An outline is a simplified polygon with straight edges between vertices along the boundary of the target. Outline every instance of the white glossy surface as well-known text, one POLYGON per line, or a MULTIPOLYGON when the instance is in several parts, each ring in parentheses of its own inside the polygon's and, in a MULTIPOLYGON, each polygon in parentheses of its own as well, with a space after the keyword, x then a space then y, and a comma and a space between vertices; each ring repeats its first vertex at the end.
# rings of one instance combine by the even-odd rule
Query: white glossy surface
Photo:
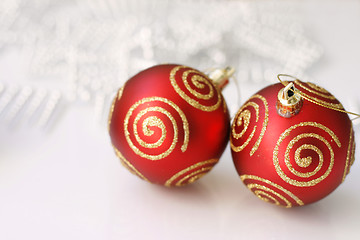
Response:
MULTIPOLYGON (((33 239, 39 240, 46 239, 88 239, 282 239, 360 239, 360 178, 359 149, 357 149, 355 162, 345 182, 332 194, 322 201, 302 208, 284 209, 260 201, 242 184, 234 169, 228 147, 216 168, 197 183, 187 187, 178 189, 170 189, 149 184, 138 179, 126 171, 120 164, 112 150, 106 128, 87 120, 90 114, 89 109, 80 106, 63 114, 61 123, 54 130, 44 134, 35 130, 23 131, 12 131, 0 125, 0 239, 8 240, 33 239)), ((330 91, 350 110, 359 111, 352 103, 356 101, 360 104, 359 90, 360 84, 360 1, 294 1, 298 6, 305 28, 309 36, 324 47, 324 57, 308 72, 317 83, 330 91)), ((242 84, 242 95, 244 100, 266 84, 242 84)), ((1 74, 14 74, 11 69, 1 68, 1 74)), ((11 58, 2 59, 0 67, 4 67, 11 58)), ((360 129, 358 125, 355 129, 357 142, 360 129)), ((15 74, 22 75, 21 71, 15 74)))

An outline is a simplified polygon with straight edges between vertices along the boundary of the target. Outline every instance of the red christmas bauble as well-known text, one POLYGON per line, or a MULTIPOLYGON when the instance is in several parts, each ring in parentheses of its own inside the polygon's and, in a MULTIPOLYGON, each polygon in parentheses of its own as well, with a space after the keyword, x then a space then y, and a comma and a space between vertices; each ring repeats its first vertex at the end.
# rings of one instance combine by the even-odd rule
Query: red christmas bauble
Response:
POLYGON ((168 186, 181 186, 193 182, 211 170, 213 166, 217 163, 225 148, 229 137, 230 123, 229 115, 226 104, 220 91, 206 75, 192 68, 178 65, 167 64, 152 67, 141 72, 130 78, 118 92, 113 101, 110 112, 109 121, 109 131, 112 144, 123 165, 132 173, 147 181, 168 186))
POLYGON ((237 171, 245 185, 257 196, 262 200, 282 206, 288 207, 305 205, 321 199, 329 194, 343 182, 354 160, 355 142, 352 123, 347 114, 329 108, 343 109, 342 105, 334 96, 324 89, 312 83, 307 83, 297 80, 293 82, 296 91, 300 92, 304 98, 294 99, 294 87, 287 96, 283 89, 284 86, 280 83, 269 86, 261 90, 250 98, 239 110, 232 124, 230 140, 233 160, 237 171), (289 99, 288 103, 294 101, 296 103, 280 105, 279 98, 284 96, 289 99))

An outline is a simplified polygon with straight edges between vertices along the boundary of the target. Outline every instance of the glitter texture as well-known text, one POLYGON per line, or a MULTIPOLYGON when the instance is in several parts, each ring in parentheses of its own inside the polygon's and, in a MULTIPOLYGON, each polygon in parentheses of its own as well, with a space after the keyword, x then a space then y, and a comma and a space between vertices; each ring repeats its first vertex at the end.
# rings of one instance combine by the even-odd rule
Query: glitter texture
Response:
POLYGON ((323 154, 319 148, 313 145, 309 144, 304 144, 297 148, 295 152, 295 162, 302 168, 308 167, 312 163, 312 159, 310 156, 305 158, 300 158, 300 152, 304 149, 311 150, 317 153, 319 159, 319 163, 317 167, 311 172, 307 172, 305 173, 297 171, 290 163, 290 152, 293 147, 295 143, 304 138, 315 138, 325 143, 329 150, 331 154, 331 161, 329 167, 324 175, 328 176, 331 171, 334 161, 334 154, 332 149, 330 145, 326 140, 326 139, 321 136, 317 134, 311 133, 305 133, 297 136, 291 140, 286 150, 285 155, 285 161, 286 165, 290 172, 297 176, 305 178, 309 178, 314 175, 320 170, 323 165, 324 159, 323 154))
POLYGON ((166 98, 158 97, 151 97, 145 98, 137 102, 131 107, 126 115, 124 122, 124 133, 127 141, 132 150, 138 155, 144 158, 151 160, 159 160, 169 155, 174 149, 178 141, 178 128, 177 123, 175 119, 171 114, 171 113, 162 107, 155 106, 146 108, 140 111, 135 118, 133 125, 133 133, 139 145, 145 148, 158 148, 163 142, 167 135, 166 127, 162 120, 157 116, 150 116, 145 119, 142 126, 143 131, 146 136, 150 136, 154 133, 147 127, 152 126, 160 127, 162 134, 160 139, 155 143, 147 143, 142 140, 139 136, 137 126, 139 121, 142 116, 148 113, 153 112, 158 112, 164 114, 171 121, 174 134, 172 142, 170 146, 166 151, 161 153, 157 155, 152 155, 142 152, 132 141, 130 137, 130 133, 128 127, 130 118, 135 109, 142 105, 149 106, 150 102, 152 106, 156 102, 160 102, 165 103, 172 107, 179 115, 181 119, 184 133, 184 142, 181 148, 181 151, 185 152, 189 141, 189 126, 188 121, 185 115, 181 109, 174 103, 166 98))
POLYGON ((300 94, 303 95, 303 96, 308 98, 316 102, 323 104, 325 106, 326 106, 339 109, 344 109, 341 103, 333 103, 322 100, 317 98, 313 96, 311 96, 303 92, 300 94))
MULTIPOLYGON (((299 140, 303 138, 314 138, 319 140, 326 145, 330 153, 330 162, 328 167, 325 173, 319 177, 308 181, 299 181, 292 179, 286 175, 280 166, 278 156, 279 152, 279 148, 283 140, 295 129, 301 127, 309 126, 317 128, 322 130, 329 134, 335 142, 340 149, 341 144, 337 136, 328 128, 321 124, 314 122, 304 122, 292 126, 283 132, 278 140, 273 152, 273 161, 276 171, 281 178, 286 182, 292 185, 300 187, 306 187, 313 186, 317 184, 326 178, 331 172, 334 162, 334 153, 332 148, 329 142, 323 137, 317 134, 313 133, 304 133, 297 136, 290 141, 286 149, 285 156, 285 161, 286 165, 290 171, 296 176, 308 178, 314 175, 319 171, 322 166, 323 159, 323 155, 321 151, 316 147, 312 145, 302 145, 301 148, 310 149, 316 152, 319 156, 319 164, 316 169, 312 172, 305 173, 301 173, 297 171, 291 166, 289 154, 291 149, 295 143, 299 140)), ((299 156, 299 151, 298 154, 294 154, 299 156)))
POLYGON ((168 180, 166 181, 165 186, 169 187, 171 186, 175 183, 175 186, 181 186, 185 185, 184 182, 188 179, 189 179, 188 183, 191 183, 198 179, 204 175, 211 170, 214 165, 218 162, 218 159, 211 159, 201 162, 197 163, 187 168, 182 170, 174 175, 168 180), (197 170, 193 172, 191 171, 193 170, 200 167, 202 167, 201 169, 197 170), (182 176, 184 176, 183 177, 175 182, 176 179, 177 179, 182 176), (207 165, 211 165, 207 167, 203 167, 201 166, 206 166, 207 165))
POLYGON ((130 172, 144 180, 149 182, 149 180, 144 177, 130 162, 125 159, 125 158, 118 149, 114 146, 113 147, 114 149, 116 154, 120 160, 120 161, 124 167, 128 169, 130 172))
POLYGON ((259 108, 260 108, 258 104, 250 100, 253 99, 260 99, 264 105, 264 120, 261 131, 259 137, 253 146, 250 152, 250 157, 255 153, 259 146, 265 133, 268 123, 269 113, 268 104, 266 100, 262 95, 256 94, 250 98, 249 101, 240 108, 232 124, 232 137, 230 140, 230 144, 233 151, 238 152, 242 151, 249 143, 253 137, 255 133, 257 125, 255 125, 251 133, 244 143, 240 146, 236 146, 233 142, 233 138, 238 139, 244 135, 247 130, 250 123, 251 117, 251 112, 247 108, 250 106, 254 108, 256 113, 256 117, 255 122, 257 123, 259 119, 259 108), (241 133, 236 133, 235 127, 242 126, 240 125, 245 124, 241 133))
POLYGON ((281 186, 266 179, 253 175, 241 175, 240 177, 241 179, 247 186, 250 190, 254 192, 254 194, 262 200, 269 202, 269 200, 271 200, 277 205, 283 206, 287 208, 293 207, 292 206, 292 204, 288 198, 280 194, 278 190, 279 190, 284 193, 297 203, 299 206, 304 205, 304 203, 297 197, 292 193, 281 186), (253 183, 246 184, 245 180, 256 180, 271 186, 271 188, 264 186, 259 184, 253 183), (280 203, 276 198, 276 197, 284 202, 287 205, 280 204, 280 203), (259 190, 254 190, 256 189, 261 189, 259 190))
POLYGON ((353 128, 351 125, 350 133, 350 137, 348 146, 347 155, 344 171, 344 176, 343 174, 342 182, 344 181, 346 176, 349 172, 350 171, 350 167, 351 166, 354 160, 354 155, 355 141, 353 141, 353 128), (349 167, 349 163, 350 165, 349 167))
POLYGON ((108 131, 110 131, 110 125, 112 120, 112 116, 114 109, 116 101, 120 100, 121 97, 123 92, 124 86, 122 87, 118 90, 117 97, 114 98, 111 105, 108 119, 108 131))
POLYGON ((304 85, 301 81, 297 80, 296 79, 295 84, 296 84, 307 91, 327 99, 335 100, 337 99, 326 90, 323 88, 312 83, 308 82, 306 84, 312 88, 310 88, 304 85), (316 89, 316 91, 314 90, 312 89, 316 89), (321 93, 317 92, 320 91, 321 93))
POLYGON ((173 87, 178 94, 187 102, 192 106, 203 111, 209 112, 214 111, 219 108, 222 101, 221 92, 212 84, 211 80, 201 73, 197 71, 193 70, 189 70, 185 71, 182 75, 182 80, 185 86, 189 92, 199 99, 206 100, 211 100, 214 96, 214 91, 216 92, 217 98, 217 102, 213 105, 208 106, 200 103, 196 100, 186 94, 179 86, 175 78, 177 72, 181 69, 189 68, 185 66, 177 66, 171 70, 170 75, 170 81, 173 87), (188 83, 188 75, 192 73, 196 74, 192 76, 191 80, 194 85, 195 86, 201 89, 205 87, 205 84, 209 89, 209 93, 205 95, 199 93, 190 87, 188 83))

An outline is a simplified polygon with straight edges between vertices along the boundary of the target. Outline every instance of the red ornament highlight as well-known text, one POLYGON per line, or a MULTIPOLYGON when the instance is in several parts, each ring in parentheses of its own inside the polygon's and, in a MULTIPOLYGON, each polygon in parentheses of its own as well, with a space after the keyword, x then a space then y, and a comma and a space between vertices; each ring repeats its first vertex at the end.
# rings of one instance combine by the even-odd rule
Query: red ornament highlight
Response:
POLYGON ((312 83, 307 83, 297 80, 286 88, 280 83, 269 86, 261 90, 248 100, 239 110, 232 124, 230 142, 233 160, 237 171, 245 185, 258 197, 267 202, 286 207, 301 206, 320 200, 336 189, 344 180, 354 162, 355 144, 352 123, 347 114, 333 109, 343 109, 342 105, 334 96, 324 89, 312 83), (313 100, 319 105, 306 100, 306 98, 313 100))
POLYGON ((150 182, 168 186, 182 186, 194 182, 211 170, 213 166, 217 163, 225 148, 229 137, 230 124, 228 109, 219 89, 209 77, 195 69, 181 65, 167 64, 152 67, 141 72, 130 78, 118 92, 111 106, 108 125, 112 144, 121 162, 128 170, 142 179, 150 182))

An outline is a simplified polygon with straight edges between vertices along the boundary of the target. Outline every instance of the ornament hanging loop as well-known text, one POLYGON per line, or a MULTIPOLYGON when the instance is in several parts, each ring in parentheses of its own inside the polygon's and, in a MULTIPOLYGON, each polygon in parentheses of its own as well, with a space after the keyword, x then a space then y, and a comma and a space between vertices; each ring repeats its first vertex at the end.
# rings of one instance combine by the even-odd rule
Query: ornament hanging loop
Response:
MULTIPOLYGON (((295 94, 293 95, 298 95, 302 98, 310 102, 323 107, 326 108, 336 111, 345 113, 350 114, 355 116, 357 117, 351 120, 354 120, 360 118, 360 114, 351 112, 338 108, 330 106, 327 106, 310 97, 305 96, 303 93, 295 88, 293 88, 289 87, 288 90, 293 92, 295 94)), ((278 74, 277 77, 280 82, 286 87, 288 86, 288 82, 281 79, 281 77, 289 77, 293 79, 295 80, 293 81, 300 80, 295 77, 287 74, 278 74)))

